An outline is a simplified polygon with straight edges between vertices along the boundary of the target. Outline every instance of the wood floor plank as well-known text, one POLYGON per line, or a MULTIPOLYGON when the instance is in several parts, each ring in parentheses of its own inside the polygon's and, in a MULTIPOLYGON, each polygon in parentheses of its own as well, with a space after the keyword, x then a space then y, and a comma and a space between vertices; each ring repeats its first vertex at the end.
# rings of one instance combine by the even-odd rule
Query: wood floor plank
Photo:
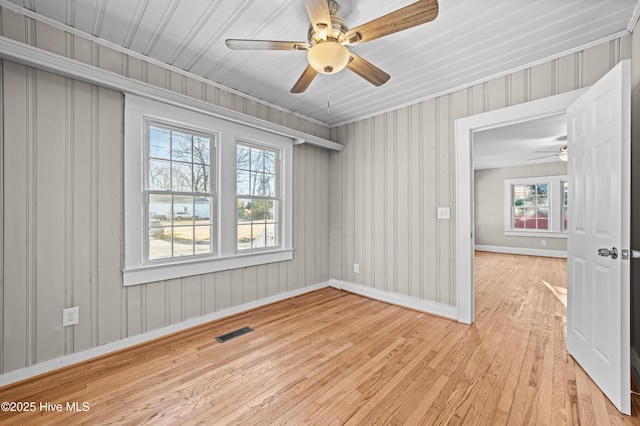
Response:
POLYGON ((0 424, 122 424, 126 425, 265 424, 450 424, 472 425, 529 424, 542 425, 639 424, 640 397, 633 397, 633 416, 622 416, 566 351, 566 308, 562 300, 566 293, 566 260, 477 252, 476 257, 475 285, 476 323, 471 326, 334 289, 327 288, 207 324, 0 389, 0 401, 31 401, 41 403, 87 402, 91 408, 85 412, 37 410, 33 412, 0 412, 0 424), (215 336, 249 325, 256 331, 220 345, 215 336))

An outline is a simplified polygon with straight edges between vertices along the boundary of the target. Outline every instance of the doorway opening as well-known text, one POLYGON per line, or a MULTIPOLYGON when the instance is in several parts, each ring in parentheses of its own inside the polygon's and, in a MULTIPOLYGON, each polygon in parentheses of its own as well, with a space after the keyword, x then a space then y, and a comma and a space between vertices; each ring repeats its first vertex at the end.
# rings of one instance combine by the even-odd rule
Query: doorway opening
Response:
POLYGON ((456 164, 457 168, 456 197, 456 253, 458 321, 470 324, 474 322, 474 257, 476 240, 475 229, 474 206, 475 202, 474 191, 475 162, 474 153, 475 148, 474 143, 476 137, 481 137, 481 132, 504 128, 519 123, 524 123, 564 114, 568 106, 573 103, 585 90, 575 91, 464 118, 456 121, 456 164))

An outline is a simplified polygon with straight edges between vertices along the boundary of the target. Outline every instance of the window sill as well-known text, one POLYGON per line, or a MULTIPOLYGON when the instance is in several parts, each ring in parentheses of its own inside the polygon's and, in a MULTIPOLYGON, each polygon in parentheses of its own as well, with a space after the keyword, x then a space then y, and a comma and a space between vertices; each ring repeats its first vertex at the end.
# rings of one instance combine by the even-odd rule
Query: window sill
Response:
POLYGON ((505 230, 504 233, 505 236, 529 237, 546 238, 552 238, 567 239, 567 233, 558 232, 542 231, 534 231, 530 230, 526 231, 518 231, 508 230, 510 231, 505 230))
POLYGON ((123 271, 123 277, 124 285, 128 286, 191 276, 265 264, 290 260, 293 258, 293 249, 281 249, 281 250, 257 253, 241 254, 233 256, 185 261, 179 263, 157 264, 152 265, 138 266, 127 268, 123 271))

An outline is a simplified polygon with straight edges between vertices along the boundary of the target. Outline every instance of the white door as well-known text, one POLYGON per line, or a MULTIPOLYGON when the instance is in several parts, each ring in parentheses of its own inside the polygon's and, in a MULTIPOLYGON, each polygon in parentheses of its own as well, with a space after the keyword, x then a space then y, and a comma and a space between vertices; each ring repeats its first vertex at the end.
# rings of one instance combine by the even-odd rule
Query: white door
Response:
POLYGON ((630 414, 630 262, 622 250, 630 250, 630 61, 623 61, 608 73, 568 108, 568 166, 570 215, 568 221, 568 294, 567 317, 567 349, 603 392, 622 413, 630 414))

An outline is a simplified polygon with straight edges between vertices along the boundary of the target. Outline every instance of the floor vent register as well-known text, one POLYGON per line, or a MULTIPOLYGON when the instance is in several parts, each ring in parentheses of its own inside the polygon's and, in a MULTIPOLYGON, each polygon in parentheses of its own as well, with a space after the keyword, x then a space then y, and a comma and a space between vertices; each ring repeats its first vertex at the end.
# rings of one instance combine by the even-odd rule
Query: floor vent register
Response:
POLYGON ((251 327, 247 326, 244 327, 236 330, 216 337, 216 340, 222 343, 226 342, 237 337, 241 336, 254 331, 251 327))

